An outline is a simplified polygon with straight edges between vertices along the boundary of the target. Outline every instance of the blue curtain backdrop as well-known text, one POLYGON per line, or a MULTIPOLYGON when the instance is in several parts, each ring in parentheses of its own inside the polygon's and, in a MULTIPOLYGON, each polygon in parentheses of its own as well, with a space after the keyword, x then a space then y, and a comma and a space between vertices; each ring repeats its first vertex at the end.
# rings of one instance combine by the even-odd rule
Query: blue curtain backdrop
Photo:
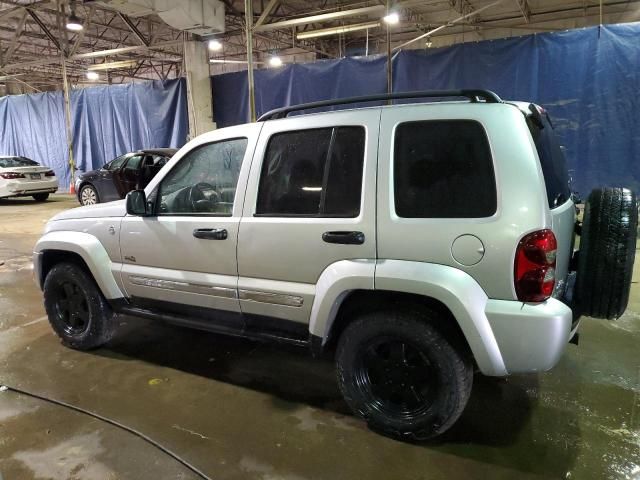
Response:
MULTIPOLYGON (((157 81, 133 84, 101 86, 71 91, 71 108, 74 158, 79 171, 86 171, 101 167, 105 163, 121 154, 141 148, 162 147, 180 147, 186 142, 188 130, 186 102, 186 87, 182 79, 163 82, 157 81)), ((66 138, 63 96, 62 92, 49 92, 39 94, 19 95, 0 97, 0 154, 23 155, 53 168, 59 178, 61 188, 68 188, 70 179, 66 138)))
MULTIPOLYGON (((601 185, 626 185, 640 192, 640 101, 640 22, 526 36, 516 38, 461 44, 446 48, 402 51, 393 57, 394 92, 427 89, 483 88, 495 91, 503 98, 532 101, 546 107, 566 149, 575 188, 585 197, 591 189, 601 185)), ((255 71, 257 114, 286 105, 325 99, 386 92, 385 57, 376 56, 321 61, 311 64, 288 65, 280 69, 255 71)), ((247 122, 248 116, 246 71, 212 76, 215 118, 220 127, 247 122)))

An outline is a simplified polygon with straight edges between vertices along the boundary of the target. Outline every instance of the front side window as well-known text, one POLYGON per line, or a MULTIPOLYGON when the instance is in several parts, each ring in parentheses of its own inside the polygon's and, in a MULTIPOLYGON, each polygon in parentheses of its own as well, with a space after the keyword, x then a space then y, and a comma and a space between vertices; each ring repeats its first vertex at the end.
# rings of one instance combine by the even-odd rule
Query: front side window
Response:
POLYGON ((169 172, 160 185, 158 194, 159 214, 196 214, 231 215, 239 175, 247 144, 247 138, 241 138, 202 145, 187 153, 183 159, 169 172))
POLYGON ((256 214, 266 216, 287 216, 294 215, 316 217, 356 217, 360 211, 365 143, 365 131, 363 127, 350 127, 334 127, 279 133, 272 136, 267 146, 260 179, 256 214))
POLYGON ((111 171, 115 170, 121 167, 130 155, 126 154, 119 157, 118 157, 105 165, 104 169, 111 171))
POLYGON ((140 167, 142 162, 143 156, 141 155, 135 155, 128 160, 125 166, 125 169, 132 170, 138 170, 140 167))
POLYGON ((493 216, 497 209, 497 196, 492 158, 486 134, 480 123, 466 120, 449 120, 445 121, 421 121, 402 123, 396 128, 393 160, 395 209, 398 216, 409 218, 477 218, 493 216))

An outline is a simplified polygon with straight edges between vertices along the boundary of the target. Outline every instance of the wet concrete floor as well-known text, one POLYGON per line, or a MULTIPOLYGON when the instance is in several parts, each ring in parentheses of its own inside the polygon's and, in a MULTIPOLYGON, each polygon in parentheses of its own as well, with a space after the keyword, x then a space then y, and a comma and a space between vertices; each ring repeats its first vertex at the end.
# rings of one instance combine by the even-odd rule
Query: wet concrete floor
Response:
MULTIPOLYGON (((65 401, 124 423, 155 439, 215 479, 297 480, 314 479, 525 479, 529 478, 598 479, 640 479, 640 286, 634 282, 629 309, 618 322, 583 319, 579 348, 571 344, 558 366, 548 373, 499 379, 476 376, 471 400, 460 421, 445 437, 423 445, 402 444, 368 431, 362 423, 350 415, 336 388, 332 363, 310 359, 304 352, 121 317, 121 332, 108 346, 86 354, 64 348, 47 325, 40 293, 32 279, 30 252, 49 216, 77 204, 71 196, 55 195, 47 203, 37 204, 30 199, 0 200, 0 267, 0 382, 65 401)), ((6 391, 0 393, 0 473, 3 479, 190 479, 198 477, 174 460, 137 437, 105 423, 55 405, 6 391)))

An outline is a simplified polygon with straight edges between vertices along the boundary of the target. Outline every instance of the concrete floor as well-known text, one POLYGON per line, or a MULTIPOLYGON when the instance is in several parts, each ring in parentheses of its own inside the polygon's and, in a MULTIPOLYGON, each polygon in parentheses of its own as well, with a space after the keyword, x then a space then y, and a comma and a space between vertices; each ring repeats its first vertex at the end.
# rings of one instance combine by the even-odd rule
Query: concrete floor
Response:
MULTIPOLYGON (((29 254, 47 219, 57 212, 77 205, 72 197, 58 194, 42 205, 29 199, 0 200, 0 272, 0 381, 77 405, 132 426, 173 450, 215 479, 301 480, 306 479, 525 479, 529 478, 598 479, 640 479, 640 289, 634 283, 629 310, 618 322, 583 320, 580 347, 570 345, 559 365, 550 373, 501 379, 476 377, 472 398, 460 421, 445 437, 425 445, 407 445, 374 434, 350 415, 338 392, 331 363, 312 360, 300 352, 123 317, 121 333, 106 347, 87 354, 64 348, 47 325, 40 293, 32 279, 29 254)), ((5 391, 0 393, 0 476, 5 479, 187 479, 198 478, 171 458, 131 434, 72 411, 5 391)))

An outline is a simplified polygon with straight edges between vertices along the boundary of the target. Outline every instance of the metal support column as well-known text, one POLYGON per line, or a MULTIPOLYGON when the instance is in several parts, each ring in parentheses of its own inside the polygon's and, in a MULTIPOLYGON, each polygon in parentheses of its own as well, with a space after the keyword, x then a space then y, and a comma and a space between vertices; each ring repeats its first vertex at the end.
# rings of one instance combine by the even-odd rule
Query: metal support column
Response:
POLYGON ((255 96, 254 78, 253 65, 253 15, 252 0, 245 0, 245 14, 246 36, 247 66, 249 98, 250 122, 256 122, 255 96))
POLYGON ((73 146, 72 144, 73 140, 72 133, 70 99, 69 85, 68 82, 66 64, 66 60, 63 55, 61 60, 62 70, 63 86, 64 96, 66 127, 66 132, 68 148, 69 161, 71 184, 72 188, 74 186, 75 176, 75 165, 73 153, 73 146))
MULTIPOLYGON (((387 93, 392 93, 393 89, 392 82, 392 59, 391 54, 390 31, 390 25, 386 22, 386 38, 387 60, 387 93)), ((388 15, 390 11, 390 0, 387 0, 387 4, 386 13, 388 15)))

